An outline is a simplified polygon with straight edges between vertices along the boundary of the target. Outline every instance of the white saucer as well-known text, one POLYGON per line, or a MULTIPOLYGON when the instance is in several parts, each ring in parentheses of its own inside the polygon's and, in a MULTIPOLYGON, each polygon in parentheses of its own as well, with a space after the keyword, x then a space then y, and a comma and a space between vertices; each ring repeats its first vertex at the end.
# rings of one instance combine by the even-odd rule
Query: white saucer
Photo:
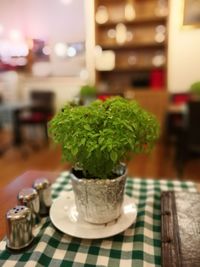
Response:
POLYGON ((72 236, 80 238, 93 239, 104 238, 112 236, 122 232, 128 228, 136 220, 137 212, 137 208, 135 204, 133 199, 125 195, 123 204, 122 209, 122 214, 118 219, 107 224, 103 224, 99 225, 85 222, 78 213, 76 209, 73 192, 69 192, 64 196, 62 196, 54 200, 50 210, 50 218, 55 227, 64 233, 72 236))

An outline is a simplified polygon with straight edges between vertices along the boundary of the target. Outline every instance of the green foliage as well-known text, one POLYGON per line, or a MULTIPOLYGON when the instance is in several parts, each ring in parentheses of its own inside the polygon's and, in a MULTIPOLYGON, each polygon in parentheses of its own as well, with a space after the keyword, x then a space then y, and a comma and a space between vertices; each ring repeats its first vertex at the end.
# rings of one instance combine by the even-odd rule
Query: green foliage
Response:
POLYGON ((96 87, 94 86, 89 85, 85 85, 81 87, 80 91, 80 95, 83 97, 92 97, 96 95, 96 87))
POLYGON ((69 105, 65 106, 51 121, 49 125, 49 132, 54 141, 62 145, 63 159, 78 165, 84 170, 84 174, 88 177, 108 178, 112 176, 112 170, 123 160, 128 156, 130 152, 139 153, 150 151, 159 135, 159 128, 158 123, 154 116, 147 112, 139 106, 137 102, 128 100, 120 97, 114 97, 108 99, 104 102, 97 100, 93 102, 88 106, 79 106, 73 107, 69 105))
POLYGON ((200 81, 193 83, 190 88, 190 90, 191 92, 200 96, 200 81))

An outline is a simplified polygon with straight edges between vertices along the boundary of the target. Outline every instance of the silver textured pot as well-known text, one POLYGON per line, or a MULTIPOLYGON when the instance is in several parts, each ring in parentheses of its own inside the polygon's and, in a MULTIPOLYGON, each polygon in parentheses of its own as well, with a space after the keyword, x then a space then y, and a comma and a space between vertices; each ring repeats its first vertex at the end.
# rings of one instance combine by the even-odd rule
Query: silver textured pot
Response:
POLYGON ((121 210, 124 197, 124 191, 127 173, 125 165, 121 164, 117 171, 118 177, 113 179, 93 179, 77 178, 72 171, 71 176, 72 185, 75 197, 75 201, 77 210, 84 220, 91 223, 100 224, 107 223, 119 217, 121 213, 121 210))

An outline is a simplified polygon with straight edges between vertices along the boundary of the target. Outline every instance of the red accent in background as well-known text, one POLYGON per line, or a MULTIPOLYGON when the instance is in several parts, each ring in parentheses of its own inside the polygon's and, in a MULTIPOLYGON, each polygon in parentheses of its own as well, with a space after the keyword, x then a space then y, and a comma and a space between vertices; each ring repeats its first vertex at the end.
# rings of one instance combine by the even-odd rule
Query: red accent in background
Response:
POLYGON ((150 87, 154 90, 159 90, 164 88, 165 84, 165 73, 163 69, 155 69, 151 71, 150 76, 150 87))
POLYGON ((0 60, 0 72, 3 71, 5 71, 16 70, 16 66, 12 66, 8 64, 4 63, 0 60))
POLYGON ((188 93, 176 93, 178 94, 173 94, 172 97, 172 103, 178 104, 182 104, 187 103, 190 99, 190 94, 188 93))
POLYGON ((104 101, 112 96, 110 95, 105 95, 101 94, 103 95, 98 95, 97 98, 103 101, 104 101))
POLYGON ((123 93, 113 93, 115 92, 111 93, 106 93, 108 92, 104 93, 98 93, 97 95, 97 99, 99 99, 103 101, 104 101, 109 98, 112 97, 119 96, 123 97, 124 96, 123 93))

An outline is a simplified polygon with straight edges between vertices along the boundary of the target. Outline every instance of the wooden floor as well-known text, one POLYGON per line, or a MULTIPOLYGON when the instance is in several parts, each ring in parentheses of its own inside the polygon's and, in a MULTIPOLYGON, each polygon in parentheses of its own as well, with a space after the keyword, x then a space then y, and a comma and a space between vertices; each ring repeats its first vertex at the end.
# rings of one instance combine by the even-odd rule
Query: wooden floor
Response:
MULTIPOLYGON (((32 149, 30 145, 23 146, 19 148, 15 148, 11 147, 0 157, 0 188, 4 186, 12 180, 17 176, 23 173, 28 170, 37 170, 60 171, 64 170, 69 168, 69 164, 63 163, 61 160, 61 152, 59 148, 55 148, 51 143, 49 146, 42 146, 36 151, 32 149), (28 154, 24 156, 24 151, 28 154)), ((161 179, 178 179, 173 163, 174 151, 173 146, 164 146, 160 141, 150 155, 140 155, 136 156, 128 163, 128 167, 129 175, 135 177, 139 177, 161 179)), ((196 182, 200 182, 200 173, 199 168, 200 164, 200 160, 195 160, 188 163, 185 167, 184 180, 191 180, 196 182)), ((10 134, 0 133, 1 143, 0 142, 1 147, 5 146, 11 142, 10 134)))

